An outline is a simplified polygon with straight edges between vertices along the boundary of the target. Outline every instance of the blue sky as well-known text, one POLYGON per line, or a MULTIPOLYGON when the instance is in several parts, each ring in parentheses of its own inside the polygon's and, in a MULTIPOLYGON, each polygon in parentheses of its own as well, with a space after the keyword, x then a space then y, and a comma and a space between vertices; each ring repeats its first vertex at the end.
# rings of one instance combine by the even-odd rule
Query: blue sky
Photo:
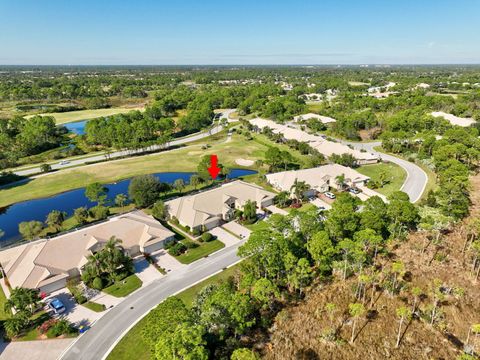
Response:
POLYGON ((245 0, 241 1, 191 0, 176 1, 152 0, 0 0, 0 64, 260 64, 352 64, 375 63, 403 64, 422 63, 480 63, 480 0, 347 0, 327 1, 245 0))

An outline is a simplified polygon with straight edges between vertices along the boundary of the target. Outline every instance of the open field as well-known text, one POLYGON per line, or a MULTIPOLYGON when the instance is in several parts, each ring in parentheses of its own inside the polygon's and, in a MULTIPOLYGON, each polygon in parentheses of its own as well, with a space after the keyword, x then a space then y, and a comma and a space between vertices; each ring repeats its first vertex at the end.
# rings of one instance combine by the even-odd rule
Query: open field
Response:
MULTIPOLYGON (((126 108, 120 107, 116 107, 104 109, 82 110, 67 112, 50 113, 38 114, 44 116, 51 116, 55 118, 57 124, 61 124, 78 121, 91 119, 101 117, 114 115, 129 112, 135 110, 139 110, 141 111, 145 108, 142 106, 135 107, 126 108)), ((35 115, 30 115, 26 117, 33 117, 35 115)))
POLYGON ((198 163, 204 155, 218 154, 219 162, 230 168, 236 168, 240 167, 234 162, 238 158, 246 157, 253 158, 263 158, 267 146, 253 141, 246 141, 243 136, 234 135, 231 141, 227 143, 221 140, 225 138, 225 132, 211 137, 200 142, 195 145, 145 156, 118 160, 66 170, 32 179, 26 183, 13 185, 0 191, 0 207, 26 200, 45 197, 70 190, 83 187, 87 184, 95 182, 109 183, 132 177, 137 175, 173 171, 196 171, 198 163), (212 146, 203 151, 202 144, 208 144, 212 146))
POLYGON ((374 181, 378 182, 383 173, 388 182, 382 187, 374 190, 383 195, 387 196, 395 191, 399 191, 406 178, 407 174, 405 170, 399 166, 395 164, 391 163, 377 163, 379 164, 365 165, 360 167, 356 170, 362 174, 370 177, 374 181))
MULTIPOLYGON (((143 318, 139 323, 135 325, 115 347, 106 360, 126 360, 130 359, 143 360, 148 360, 152 358, 147 344, 143 340, 141 333, 145 323, 143 318)), ((239 267, 239 265, 235 265, 185 290, 177 295, 188 307, 190 307, 196 294, 207 285, 220 282, 227 279, 235 274, 239 267)))

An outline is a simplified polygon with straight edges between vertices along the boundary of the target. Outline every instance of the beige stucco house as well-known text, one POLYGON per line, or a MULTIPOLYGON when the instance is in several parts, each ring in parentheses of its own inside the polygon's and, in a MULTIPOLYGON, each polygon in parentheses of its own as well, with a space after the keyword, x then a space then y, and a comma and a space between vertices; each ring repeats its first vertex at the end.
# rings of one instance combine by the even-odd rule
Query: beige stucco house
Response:
POLYGON ((313 135, 299 129, 276 123, 271 120, 259 118, 250 120, 251 125, 261 130, 267 127, 271 129, 273 133, 281 134, 284 139, 289 140, 294 140, 308 143, 313 148, 314 148, 327 157, 329 157, 335 154, 339 155, 346 154, 350 154, 355 158, 358 165, 371 164, 379 162, 379 156, 375 154, 367 152, 364 152, 351 148, 343 143, 331 141, 321 136, 313 135))
POLYGON ((254 201, 259 209, 272 205, 275 194, 267 191, 261 187, 256 185, 237 180, 213 189, 196 194, 182 197, 166 202, 169 215, 171 218, 175 217, 182 226, 187 226, 192 230, 196 229, 200 230, 205 229, 209 230, 219 225, 224 221, 229 221, 233 219, 235 209, 242 209, 245 204, 248 200, 254 201))
POLYGON ((0 252, 0 261, 4 273, 12 288, 18 287, 38 289, 42 292, 49 293, 65 287, 67 279, 81 275, 82 267, 87 263, 88 256, 100 250, 109 239, 113 236, 122 241, 122 246, 131 257, 145 252, 150 253, 163 248, 165 243, 174 239, 174 233, 167 229, 152 217, 140 211, 130 213, 114 217, 105 222, 91 226, 60 236, 50 239, 45 239, 0 252))
POLYGON ((365 185, 370 178, 364 175, 363 175, 351 168, 336 164, 329 164, 323 166, 307 169, 287 171, 269 174, 266 175, 267 181, 275 188, 280 191, 286 191, 290 192, 295 180, 304 182, 309 185, 310 190, 305 193, 305 196, 312 196, 318 193, 323 193, 332 189, 339 189, 339 184, 336 177, 344 175, 344 185, 357 187, 365 185))

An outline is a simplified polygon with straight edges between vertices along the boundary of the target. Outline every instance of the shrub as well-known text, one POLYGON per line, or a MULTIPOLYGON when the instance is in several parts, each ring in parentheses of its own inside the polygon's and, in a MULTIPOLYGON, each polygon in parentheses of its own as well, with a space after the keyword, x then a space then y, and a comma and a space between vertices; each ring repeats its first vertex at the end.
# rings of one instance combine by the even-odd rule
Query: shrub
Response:
POLYGON ((201 232, 200 231, 198 228, 196 228, 192 230, 192 234, 195 236, 199 236, 201 232))
POLYGON ((188 240, 184 240, 183 243, 187 249, 190 249, 197 248, 199 245, 195 242, 188 240))
POLYGON ((99 277, 94 278, 94 279, 92 283, 92 287, 95 289, 100 290, 103 288, 103 280, 99 277))
POLYGON ((209 242, 213 240, 213 235, 211 233, 207 232, 206 232, 202 234, 201 239, 201 240, 205 242, 209 242))
POLYGON ((174 224, 177 225, 179 224, 179 220, 174 216, 175 217, 172 217, 170 221, 174 224))
POLYGON ((173 256, 177 256, 183 254, 187 249, 187 247, 182 243, 179 242, 169 248, 169 254, 173 256))
POLYGON ((75 300, 78 304, 82 304, 86 302, 87 300, 79 288, 79 284, 78 280, 72 279, 67 282, 67 287, 73 296, 75 300))
POLYGON ((38 332, 39 330, 40 334, 44 334, 48 332, 48 330, 58 321, 55 319, 50 319, 44 322, 38 327, 38 332))
POLYGON ((177 240, 173 239, 175 240, 173 240, 166 242, 164 247, 167 251, 169 249, 177 243, 177 240))
POLYGON ((66 319, 60 319, 62 320, 55 321, 55 323, 48 329, 47 333, 47 337, 49 338, 53 338, 57 337, 61 335, 67 335, 75 333, 76 330, 73 327, 66 319))
POLYGON ((163 201, 159 200, 157 201, 156 201, 152 208, 152 215, 156 218, 160 220, 165 220, 167 216, 167 210, 166 206, 163 201))
POLYGON ((110 212, 108 207, 98 205, 91 208, 90 211, 91 216, 96 220, 101 220, 105 219, 109 216, 110 212))
POLYGON ((48 173, 48 172, 52 171, 52 167, 48 164, 45 163, 40 166, 40 170, 44 173, 48 173))

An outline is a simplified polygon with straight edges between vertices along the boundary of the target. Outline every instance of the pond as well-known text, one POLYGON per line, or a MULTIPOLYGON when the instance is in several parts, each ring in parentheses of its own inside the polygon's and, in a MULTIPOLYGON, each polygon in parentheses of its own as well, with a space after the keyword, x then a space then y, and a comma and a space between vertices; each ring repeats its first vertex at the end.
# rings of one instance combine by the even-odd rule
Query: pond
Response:
POLYGON ((72 122, 63 124, 64 127, 68 129, 68 131, 77 135, 84 135, 85 133, 85 127, 88 120, 82 120, 80 121, 72 122))
MULTIPOLYGON (((65 211, 69 217, 73 214, 74 209, 81 207, 91 207, 97 204, 89 201, 85 196, 85 189, 82 188, 62 193, 51 197, 26 201, 14 204, 6 208, 0 209, 0 228, 5 232, 4 236, 0 239, 0 248, 7 246, 21 239, 21 236, 18 231, 18 224, 22 222, 36 220, 44 222, 48 214, 53 210, 65 211)), ((183 179, 187 184, 190 177, 193 173, 189 172, 164 172, 152 174, 161 180, 160 181, 172 184, 176 179, 183 179)), ((127 194, 129 184, 132 179, 126 179, 116 183, 105 185, 108 189, 108 200, 112 200, 120 193, 127 194)), ((228 177, 232 179, 257 173, 255 171, 244 169, 232 169, 228 177)))

